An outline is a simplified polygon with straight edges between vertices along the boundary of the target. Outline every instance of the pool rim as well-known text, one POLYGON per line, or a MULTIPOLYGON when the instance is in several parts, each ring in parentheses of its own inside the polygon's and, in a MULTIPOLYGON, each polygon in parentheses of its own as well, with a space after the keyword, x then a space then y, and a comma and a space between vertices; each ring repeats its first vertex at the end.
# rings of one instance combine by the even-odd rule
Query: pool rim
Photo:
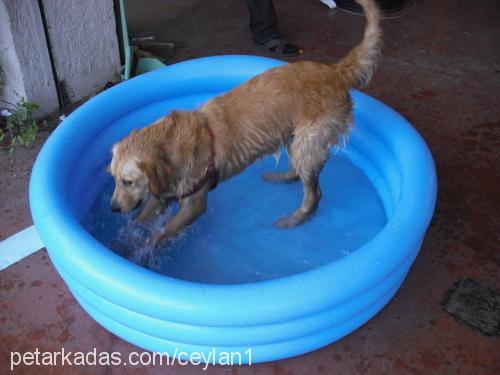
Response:
MULTIPOLYGON (((412 158, 403 158, 402 173, 404 179, 399 206, 395 208, 385 227, 370 241, 350 255, 316 269, 286 277, 246 284, 205 284, 175 279, 146 270, 120 257, 97 241, 81 227, 64 200, 65 191, 60 182, 56 182, 58 166, 66 160, 60 157, 62 149, 68 151, 68 139, 73 138, 76 127, 91 116, 91 112, 108 105, 114 97, 119 97, 133 86, 137 89, 135 93, 139 96, 139 87, 160 79, 179 85, 195 81, 227 80, 228 86, 248 75, 250 71, 257 72, 282 64, 277 60, 248 56, 218 56, 187 61, 154 71, 120 84, 94 97, 73 113, 55 130, 44 146, 34 166, 30 183, 30 202, 35 225, 52 258, 60 269, 73 276, 75 281, 116 304, 147 315, 176 322, 213 326, 254 325, 297 319, 339 305, 364 292, 391 275, 409 258, 416 256, 414 245, 399 253, 399 257, 383 257, 398 244, 420 244, 432 216, 436 193, 436 176, 431 154, 422 138, 408 122, 389 107, 361 93, 354 93, 355 101, 363 101, 369 107, 382 107, 400 141, 403 139, 414 147, 412 158), (346 283, 346 275, 358 275, 354 283, 346 283), (376 267, 380 258, 388 261, 383 267, 376 267), (405 171, 412 170, 413 174, 408 177, 405 171), (294 292, 287 291, 292 283, 294 292), (405 186, 417 182, 420 186, 405 186), (321 292, 311 293, 319 288, 321 292)), ((397 156, 395 140, 391 136, 383 141, 397 156)), ((144 97, 150 97, 149 93, 143 92, 144 97)), ((174 86, 172 93, 178 92, 174 86)))

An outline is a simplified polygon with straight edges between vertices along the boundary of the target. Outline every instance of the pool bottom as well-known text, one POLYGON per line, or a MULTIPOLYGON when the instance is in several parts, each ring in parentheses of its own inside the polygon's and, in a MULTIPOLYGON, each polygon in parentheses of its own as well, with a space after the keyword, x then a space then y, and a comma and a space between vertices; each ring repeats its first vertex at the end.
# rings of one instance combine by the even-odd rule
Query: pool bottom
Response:
POLYGON ((82 222, 83 226, 98 240, 118 254, 141 266, 161 274, 188 281, 219 284, 240 284, 285 277, 319 267, 349 254, 367 242, 382 229, 386 222, 383 205, 376 191, 360 169, 352 164, 344 151, 332 154, 323 171, 320 180, 323 196, 318 209, 312 219, 300 226, 290 229, 278 229, 272 225, 274 221, 297 208, 302 198, 302 187, 300 183, 288 184, 273 184, 262 181, 261 175, 268 170, 286 170, 288 162, 285 152, 278 162, 272 157, 256 162, 241 174, 221 184, 210 193, 207 213, 201 217, 180 236, 156 249, 147 244, 147 237, 151 232, 160 228, 174 215, 177 208, 174 204, 163 215, 146 223, 139 223, 132 219, 139 211, 125 215, 112 213, 108 206, 114 185, 110 177, 82 222))

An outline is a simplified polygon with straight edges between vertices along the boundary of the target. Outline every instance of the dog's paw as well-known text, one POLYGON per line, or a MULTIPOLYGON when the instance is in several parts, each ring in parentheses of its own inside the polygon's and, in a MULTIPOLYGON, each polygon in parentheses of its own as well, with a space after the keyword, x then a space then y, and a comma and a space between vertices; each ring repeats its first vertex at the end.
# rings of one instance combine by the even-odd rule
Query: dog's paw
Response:
POLYGON ((267 172, 262 175, 262 179, 264 182, 275 183, 292 183, 297 181, 298 177, 294 175, 290 175, 290 173, 288 172, 267 172))
POLYGON ((158 231, 151 233, 148 239, 147 240, 147 244, 153 247, 154 248, 158 248, 167 244, 171 241, 175 241, 175 234, 171 233, 167 231, 163 230, 164 231, 158 231))
POLYGON ((274 225, 278 228, 282 229, 287 228, 291 228, 296 226, 301 223, 300 222, 292 217, 293 216, 286 216, 282 217, 276 221, 275 221, 274 225))
POLYGON ((280 176, 279 178, 279 173, 273 172, 267 172, 263 174, 262 175, 262 180, 266 182, 272 183, 276 183, 281 181, 280 176))
POLYGON ((159 246, 166 238, 164 235, 164 233, 160 231, 156 232, 154 232, 148 237, 147 244, 153 247, 154 248, 159 247, 159 246))

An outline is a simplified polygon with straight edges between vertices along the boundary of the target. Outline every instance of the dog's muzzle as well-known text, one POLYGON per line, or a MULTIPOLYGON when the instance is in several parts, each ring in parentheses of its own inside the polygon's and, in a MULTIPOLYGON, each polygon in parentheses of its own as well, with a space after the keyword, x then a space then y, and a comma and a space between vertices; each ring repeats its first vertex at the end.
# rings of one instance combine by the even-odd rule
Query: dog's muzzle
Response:
POLYGON ((111 210, 116 213, 121 211, 121 207, 117 203, 116 201, 112 200, 110 206, 111 210))

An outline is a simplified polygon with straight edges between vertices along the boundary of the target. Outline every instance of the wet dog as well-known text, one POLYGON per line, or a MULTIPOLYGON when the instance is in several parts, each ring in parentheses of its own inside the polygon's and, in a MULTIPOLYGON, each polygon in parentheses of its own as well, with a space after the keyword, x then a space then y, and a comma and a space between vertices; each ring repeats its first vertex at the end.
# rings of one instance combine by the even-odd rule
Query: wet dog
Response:
POLYGON ((335 65, 306 61, 297 62, 271 69, 226 93, 211 100, 196 111, 175 111, 143 129, 133 132, 113 146, 110 170, 116 183, 110 207, 115 211, 125 213, 147 202, 137 219, 146 220, 162 210, 173 200, 179 201, 180 211, 169 221, 161 232, 153 235, 152 239, 155 243, 178 233, 206 211, 208 191, 218 183, 238 174, 257 159, 276 152, 283 145, 291 158, 288 172, 264 174, 264 179, 271 182, 287 182, 299 180, 303 183, 303 200, 299 208, 290 215, 279 219, 276 223, 279 228, 293 227, 307 220, 314 212, 321 198, 319 175, 330 153, 330 149, 348 134, 353 121, 350 89, 363 87, 369 82, 378 56, 381 36, 378 9, 372 0, 356 0, 364 9, 367 21, 362 42, 335 65))

